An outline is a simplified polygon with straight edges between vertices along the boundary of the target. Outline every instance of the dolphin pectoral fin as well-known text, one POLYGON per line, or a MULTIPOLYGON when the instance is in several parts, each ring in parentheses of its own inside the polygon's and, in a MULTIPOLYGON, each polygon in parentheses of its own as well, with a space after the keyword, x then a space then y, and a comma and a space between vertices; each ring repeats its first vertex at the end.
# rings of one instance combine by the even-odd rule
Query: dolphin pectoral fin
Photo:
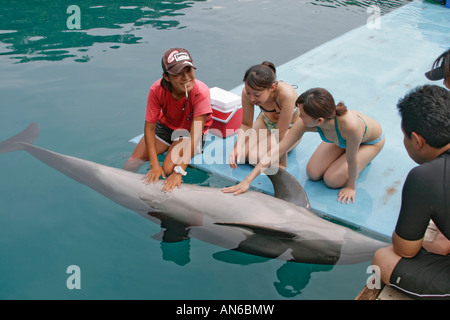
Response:
POLYGON ((182 231, 177 229, 167 228, 168 229, 163 229, 158 233, 150 237, 159 242, 173 243, 177 242, 181 242, 190 239, 188 235, 189 231, 188 230, 184 230, 182 231))
POLYGON ((148 214, 154 217, 159 219, 161 222, 161 226, 162 230, 157 234, 153 235, 152 238, 158 241, 163 242, 171 243, 178 242, 190 239, 189 236, 190 226, 186 224, 169 217, 161 213, 149 213, 148 214))
POLYGON ((276 174, 267 175, 273 184, 275 197, 292 203, 300 207, 310 208, 310 204, 307 196, 303 188, 296 178, 286 171, 286 170, 279 168, 276 174))
POLYGON ((249 230, 258 235, 273 237, 284 240, 288 240, 294 238, 296 235, 292 233, 286 231, 273 228, 256 225, 241 223, 224 223, 218 222, 214 224, 225 226, 236 227, 237 227, 249 230))
MULTIPOLYGON (((280 258, 281 257, 286 258, 285 254, 289 249, 289 245, 297 235, 289 232, 273 228, 241 223, 215 223, 218 225, 241 228, 252 232, 251 234, 247 234, 245 239, 239 242, 237 246, 233 250, 261 257, 272 259, 280 258)), ((222 258, 226 257, 226 254, 217 256, 214 258, 222 258)), ((291 255, 285 260, 291 260, 291 255)))
POLYGON ((158 232, 158 233, 151 236, 151 238, 159 242, 163 241, 163 237, 164 233, 165 230, 160 230, 160 232, 158 232))

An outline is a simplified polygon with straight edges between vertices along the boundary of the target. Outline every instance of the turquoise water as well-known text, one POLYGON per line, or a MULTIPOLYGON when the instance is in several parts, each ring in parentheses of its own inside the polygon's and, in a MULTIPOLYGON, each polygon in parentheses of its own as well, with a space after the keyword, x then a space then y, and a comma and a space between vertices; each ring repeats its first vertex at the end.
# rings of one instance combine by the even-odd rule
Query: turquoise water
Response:
MULTIPOLYGON (((365 10, 369 4, 378 4, 383 14, 408 1, 306 1, 288 0, 266 1, 246 0, 196 1, 109 1, 105 4, 93 1, 0 1, 0 141, 20 131, 33 121, 41 124, 41 135, 34 144, 62 153, 120 168, 134 147, 126 141, 142 132, 146 99, 149 87, 161 74, 160 57, 165 48, 179 46, 190 49, 197 66, 196 76, 210 86, 232 89, 241 83, 244 71, 249 66, 267 59, 279 65, 351 29, 366 23, 369 15, 365 10), (79 9, 80 21, 70 20, 75 12, 66 10, 74 3, 79 9), (81 29, 70 29, 78 21, 81 29)), ((169 244, 154 240, 151 236, 160 232, 160 227, 55 171, 24 152, 0 154, 0 299, 326 299, 353 299, 361 289, 369 276, 366 272, 369 262, 350 266, 322 266, 271 260, 222 249, 195 239, 169 244), (80 266, 81 289, 67 289, 67 268, 72 265, 80 266)), ((185 182, 220 187, 230 182, 191 168, 185 182)))

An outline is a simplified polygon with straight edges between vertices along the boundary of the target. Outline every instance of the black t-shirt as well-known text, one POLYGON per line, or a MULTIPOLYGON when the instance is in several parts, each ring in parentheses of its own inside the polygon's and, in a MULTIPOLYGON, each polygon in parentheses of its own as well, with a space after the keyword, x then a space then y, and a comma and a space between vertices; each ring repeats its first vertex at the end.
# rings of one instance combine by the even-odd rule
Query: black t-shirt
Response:
POLYGON ((413 241, 419 240, 424 237, 430 219, 432 219, 440 231, 450 240, 450 150, 447 151, 435 159, 412 169, 408 175, 403 188, 401 208, 395 232, 403 239, 413 241))

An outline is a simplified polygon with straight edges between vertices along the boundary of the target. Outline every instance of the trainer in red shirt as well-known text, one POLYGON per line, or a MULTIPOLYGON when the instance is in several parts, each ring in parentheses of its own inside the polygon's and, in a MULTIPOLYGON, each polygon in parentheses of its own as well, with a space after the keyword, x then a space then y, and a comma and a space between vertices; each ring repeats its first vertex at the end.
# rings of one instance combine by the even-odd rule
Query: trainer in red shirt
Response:
POLYGON ((206 134, 212 122, 212 112, 210 101, 209 88, 201 81, 195 79, 194 69, 196 68, 188 51, 181 48, 173 48, 166 51, 162 59, 163 77, 152 85, 149 92, 145 119, 144 136, 139 142, 131 156, 124 165, 124 169, 136 172, 145 161, 150 161, 150 168, 144 180, 145 183, 157 182, 162 175, 165 179, 163 191, 169 191, 181 186, 182 176, 187 174, 185 170, 191 159, 197 152, 201 152, 204 140, 202 135, 206 134), (161 167, 158 159, 158 155, 168 151, 161 167))

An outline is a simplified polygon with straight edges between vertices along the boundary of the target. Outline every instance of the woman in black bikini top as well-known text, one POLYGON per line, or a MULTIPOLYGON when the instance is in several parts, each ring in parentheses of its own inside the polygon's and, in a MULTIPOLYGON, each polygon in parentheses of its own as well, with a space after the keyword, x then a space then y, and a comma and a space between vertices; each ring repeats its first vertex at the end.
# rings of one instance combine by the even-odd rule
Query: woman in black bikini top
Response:
POLYGON ((276 100, 275 96, 273 100, 276 105, 280 111, 278 111, 275 109, 271 110, 267 110, 262 107, 263 106, 258 106, 263 112, 270 113, 275 112, 276 114, 280 114, 281 110, 281 109, 277 101, 276 100))
MULTIPOLYGON (((271 143, 277 143, 285 137, 290 127, 298 118, 298 114, 295 109, 295 101, 297 97, 297 92, 292 86, 284 82, 280 82, 276 80, 276 70, 274 64, 266 61, 261 64, 253 66, 246 71, 244 78, 245 86, 242 92, 242 99, 243 117, 240 129, 238 132, 238 138, 233 151, 229 154, 229 163, 232 168, 236 168, 238 162, 243 162, 247 160, 252 164, 256 164, 262 156, 269 152, 271 143), (254 105, 260 106, 261 112, 254 122, 254 105)), ((280 155, 280 166, 285 167, 287 163, 285 155, 280 155)))

